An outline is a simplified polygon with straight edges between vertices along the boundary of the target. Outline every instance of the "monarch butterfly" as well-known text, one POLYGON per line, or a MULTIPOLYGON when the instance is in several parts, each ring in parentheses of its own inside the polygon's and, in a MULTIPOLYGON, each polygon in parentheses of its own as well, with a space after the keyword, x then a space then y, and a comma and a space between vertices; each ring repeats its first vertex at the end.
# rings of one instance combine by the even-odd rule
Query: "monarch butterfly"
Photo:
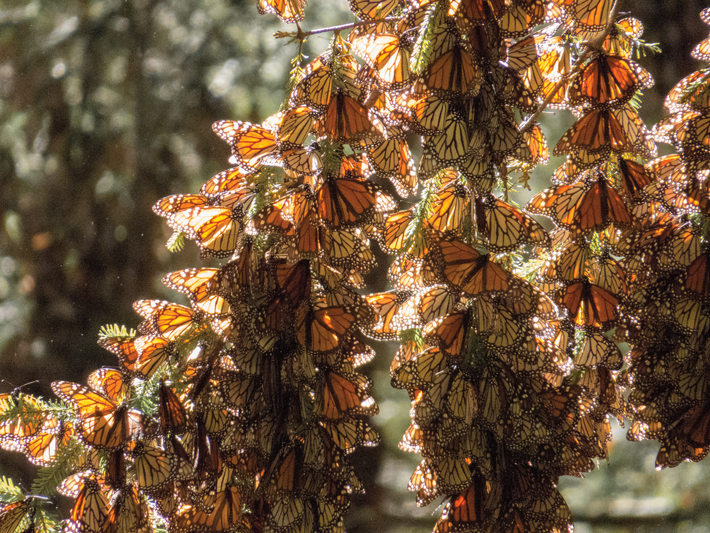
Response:
POLYGON ((334 230, 326 234, 323 243, 324 256, 328 258, 330 266, 341 270, 341 274, 347 275, 347 280, 353 287, 363 287, 362 275, 367 273, 375 264, 374 256, 368 245, 366 238, 361 234, 354 231, 334 230))
POLYGON ((433 258, 429 257, 422 261, 414 259, 403 254, 396 257, 393 261, 388 271, 388 277, 392 282, 395 290, 409 291, 424 287, 437 282, 440 277, 433 262, 433 258))
POLYGON ((509 348, 517 343, 521 335, 522 329, 519 319, 503 306, 497 307, 492 300, 485 298, 481 298, 476 301, 477 327, 483 337, 483 342, 493 350, 497 350, 509 348))
POLYGON ((560 80, 554 81, 544 79, 541 95, 547 102, 548 98, 550 102, 549 107, 553 109, 564 109, 568 107, 567 95, 569 88, 569 82, 560 80))
POLYGON ((73 531, 91 533, 98 533, 102 531, 105 523, 108 512, 109 501, 104 493, 101 485, 95 475, 83 480, 83 485, 72 509, 68 523, 68 530, 73 531))
POLYGON ((383 239, 385 251, 392 252, 404 251, 409 256, 416 260, 420 260, 425 258, 429 253, 431 236, 425 231, 416 231, 415 224, 412 224, 413 214, 412 210, 407 210, 391 214, 386 218, 383 239))
POLYGON ((161 432, 165 435, 173 433, 180 433, 186 429, 187 421, 187 414, 184 406, 177 395, 172 388, 168 386, 165 382, 162 381, 158 389, 159 403, 159 415, 161 432))
POLYGON ((449 314, 439 319, 428 323, 423 329, 424 341, 437 346, 442 350, 451 358, 457 358, 465 347, 466 337, 472 318, 470 309, 456 310, 449 314))
POLYGON ((354 369, 370 361, 374 358, 375 354, 374 350, 368 345, 353 336, 347 336, 341 348, 345 356, 347 361, 351 364, 354 369))
POLYGON ((251 172, 263 164, 280 166, 279 161, 279 150, 274 133, 263 127, 246 122, 225 120, 214 123, 212 128, 220 137, 230 145, 232 152, 231 162, 239 167, 245 172, 251 172))
POLYGON ((661 194, 656 193, 651 186, 646 191, 650 197, 656 200, 672 213, 676 214, 701 212, 706 213, 710 212, 710 194, 707 181, 698 179, 697 175, 689 174, 686 184, 682 187, 674 187, 675 184, 668 184, 671 186, 660 189, 661 194))
POLYGON ((608 18, 613 4, 613 0, 578 0, 572 4, 573 6, 571 13, 572 17, 576 23, 585 27, 584 31, 597 32, 602 31, 606 26, 608 22, 608 18))
MULTIPOLYGON (((617 21, 612 25, 607 36, 601 46, 601 50, 609 55, 626 59, 630 59, 633 55, 635 45, 643 33, 643 26, 640 21, 634 18, 628 17, 617 21)), ((586 32, 581 32, 582 36, 586 32)))
POLYGON ((304 105, 320 110, 324 110, 331 100, 334 73, 332 67, 333 59, 325 54, 318 57, 312 62, 307 67, 300 82, 295 87, 289 103, 293 106, 304 105))
POLYGON ((353 29, 349 37, 353 52, 361 57, 369 67, 374 70, 375 78, 382 90, 401 89, 407 85, 411 74, 409 66, 409 58, 410 54, 407 48, 408 43, 396 34, 371 32, 363 27, 353 29))
POLYGON ((143 491, 150 493, 155 491, 159 491, 163 488, 174 478, 177 468, 177 457, 172 457, 164 450, 155 446, 151 446, 139 441, 135 445, 131 453, 133 459, 136 478, 136 485, 143 491))
POLYGON ((634 198, 638 198, 646 185, 650 184, 652 180, 650 175, 646 170, 644 166, 632 160, 621 157, 617 161, 619 172, 621 179, 622 190, 630 197, 634 198))
POLYGON ((685 335, 691 335, 693 331, 703 331, 707 329, 710 320, 703 310, 703 306, 698 302, 689 298, 682 298, 675 302, 674 316, 676 324, 685 335))
POLYGON ((460 172, 466 177, 470 187, 474 189, 478 194, 484 195, 491 192, 496 181, 496 177, 494 171, 493 159, 491 150, 489 145, 486 141, 477 152, 473 152, 459 166, 460 172))
POLYGON ((592 261, 589 273, 590 281, 614 295, 619 296, 626 294, 627 290, 626 274, 624 268, 615 260, 610 256, 609 252, 605 250, 595 261, 592 261))
POLYGON ((105 367, 91 373, 87 379, 87 384, 91 389, 104 395, 108 398, 117 403, 121 403, 126 400, 130 391, 130 385, 126 380, 123 374, 117 370, 112 368, 105 367))
POLYGON ((399 388, 421 388, 425 387, 433 381, 435 375, 447 367, 448 363, 446 354, 437 347, 430 347, 425 350, 415 355, 409 360, 402 362, 399 368, 391 373, 393 384, 399 388))
POLYGON ((287 23, 295 23, 304 19, 304 9, 307 4, 307 0, 258 0, 257 8, 260 14, 268 13, 277 15, 283 21, 287 23))
POLYGON ((704 391, 706 388, 706 379, 705 375, 699 375, 693 371, 680 373, 679 388, 684 397, 696 402, 704 400, 704 391))
POLYGON ((345 94, 342 90, 338 90, 331 98, 323 116, 319 120, 316 125, 318 136, 326 136, 338 142, 348 143, 361 140, 374 134, 375 131, 368 116, 368 110, 354 98, 345 94))
POLYGON ((309 295, 311 290, 311 274, 309 262, 306 260, 302 260, 292 266, 283 261, 277 261, 273 260, 269 265, 273 270, 273 276, 279 289, 283 292, 291 306, 295 310, 309 295))
POLYGON ((683 435, 695 446, 705 448, 710 442, 710 401, 707 400, 702 403, 693 407, 682 416, 679 433, 683 435))
POLYGON ((224 373, 221 378, 220 387, 223 397, 229 406, 238 410, 240 416, 252 416, 256 414, 261 410, 265 408, 266 402, 265 396, 269 396, 269 390, 263 391, 257 382, 253 379, 238 374, 224 373))
POLYGON ((302 307, 298 314, 296 322, 298 343, 307 349, 318 352, 325 352, 335 349, 340 345, 344 337, 352 328, 355 324, 358 316, 355 309, 347 307, 327 307, 318 303, 315 307, 307 306, 302 307))
POLYGON ((452 311, 458 300, 458 294, 451 291, 448 287, 441 285, 436 285, 423 292, 419 292, 407 301, 395 316, 393 320, 395 327, 401 330, 413 328, 427 323, 434 319, 447 314, 452 311))
POLYGON ((134 367, 134 371, 139 375, 147 379, 154 375, 158 368, 176 354, 176 347, 174 343, 167 339, 158 335, 150 334, 136 338, 133 344, 136 351, 137 357, 134 367))
MULTIPOLYGON (((656 458, 656 468, 676 467, 683 462, 689 460, 694 462, 698 462, 704 459, 708 455, 707 447, 697 447, 692 445, 686 436, 678 434, 678 429, 663 440, 656 458)), ((639 429, 639 433, 643 434, 643 429, 639 429)))
POLYGON ((592 285, 586 277, 581 281, 569 284, 563 297, 563 303, 568 311, 571 318, 577 326, 599 328, 608 327, 618 316, 618 298, 606 290, 593 284, 592 285))
POLYGON ((327 371, 316 391, 315 414, 331 420, 335 420, 348 417, 352 415, 375 415, 378 409, 372 398, 368 397, 365 390, 368 383, 366 377, 356 374, 347 376, 331 371, 327 371))
POLYGON ((351 11, 362 20, 368 20, 384 18, 388 16, 400 3, 400 0, 350 0, 349 2, 351 11))
POLYGON ((571 56, 572 40, 564 35, 550 37, 544 41, 540 47, 542 52, 537 60, 543 77, 551 82, 556 82, 568 76, 571 71, 571 56))
POLYGON ((697 71, 687 76, 675 85, 673 89, 669 92, 664 101, 664 107, 670 113, 677 113, 690 110, 702 111, 710 107, 710 85, 708 81, 710 78, 710 71, 706 70, 697 71))
POLYGON ((577 240, 564 247, 557 258, 554 262, 555 267, 551 276, 563 282, 573 282, 581 280, 584 276, 586 272, 587 263, 590 257, 590 249, 586 240, 577 240))
MULTIPOLYGON (((685 129, 687 133, 682 142, 684 150, 685 159, 689 161, 688 155, 694 155, 694 152, 700 150, 703 155, 710 146, 710 113, 701 113, 689 119, 686 124, 685 129)), ((702 158, 707 160, 707 157, 702 158)))
MULTIPOLYGON (((421 453, 423 443, 427 440, 425 434, 417 424, 412 423, 405 432, 401 441, 400 440, 399 448, 404 451, 412 453, 421 453)), ((412 478, 414 478, 413 474, 412 478)))
POLYGON ((417 491, 417 506, 425 506, 432 502, 440 493, 437 487, 437 475, 433 469, 429 459, 424 459, 417 467, 410 479, 408 485, 408 491, 417 491))
POLYGON ((435 527, 435 532, 440 533, 444 533, 455 530, 459 527, 466 527, 465 524, 481 524, 485 523, 485 518, 483 514, 486 491, 486 486, 485 479, 477 470, 472 476, 470 487, 451 497, 435 527))
POLYGON ((505 11, 507 6, 503 0, 474 0, 468 1, 463 0, 451 2, 449 9, 449 16, 459 14, 469 21, 475 24, 483 22, 492 22, 500 17, 505 11))
POLYGON ((324 243, 327 231, 319 222, 320 220, 315 211, 310 210, 303 213, 300 217, 295 229, 295 235, 293 239, 293 245, 297 253, 297 257, 304 258, 314 258, 320 255, 323 250, 324 243))
MULTIPOLYGON (((210 436, 207 431, 205 422, 201 413, 196 416, 196 431, 194 434, 191 453, 192 453, 196 479, 204 481, 215 479, 222 469, 222 456, 215 440, 225 435, 220 435, 210 436)), ((174 443, 180 444, 177 439, 173 438, 174 443)), ((179 446, 174 446, 177 450, 179 446)))
POLYGON ((293 446, 283 449, 279 457, 275 460, 266 476, 269 484, 268 490, 272 497, 286 493, 298 493, 307 482, 305 473, 303 467, 304 462, 303 453, 300 447, 293 446))
POLYGON ((372 143, 367 152, 367 159, 379 176, 388 178, 394 186, 397 193, 404 198, 416 192, 418 183, 411 152, 405 139, 395 137, 372 143))
POLYGON ((667 185, 675 189, 681 188, 687 184, 687 169, 685 164, 679 154, 672 154, 657 158, 649 162, 645 167, 649 174, 658 182, 663 185, 667 185))
POLYGON ((134 345, 135 337, 118 336, 116 337, 107 337, 99 339, 98 344, 103 348, 111 352, 118 357, 120 366, 123 372, 133 373, 136 369, 136 365, 139 355, 134 345))
POLYGON ((700 116, 700 111, 691 109, 679 112, 671 116, 660 120, 653 128, 654 137, 657 141, 682 147, 687 137, 687 122, 696 117, 700 116))
POLYGON ((546 6, 541 2, 534 0, 517 2, 509 6, 498 22, 501 30, 501 36, 504 38, 517 38, 524 35, 533 27, 543 22, 546 17, 546 6))
POLYGON ((490 147, 494 155, 502 157, 513 156, 523 143, 523 135, 518 130, 514 120, 506 108, 500 108, 490 123, 496 128, 490 134, 490 147))
POLYGON ((400 345, 394 357, 390 366, 390 377, 395 378, 400 367, 407 362, 412 360, 421 350, 417 343, 413 341, 403 341, 400 345))
POLYGON ((34 525, 33 506, 31 502, 31 497, 26 499, 14 502, 6 503, 0 503, 0 533, 14 533, 26 517, 31 517, 32 523, 26 531, 34 531, 34 525))
POLYGON ((422 171, 428 176, 435 174, 441 167, 463 162, 469 152, 469 143, 468 126, 464 116, 457 112, 451 112, 446 118, 441 130, 426 140, 423 149, 421 164, 422 171))
POLYGON ((565 425, 571 427, 575 425, 578 417, 578 400, 582 392, 582 387, 576 385, 567 387, 551 388, 540 392, 537 397, 541 403, 544 410, 544 416, 548 416, 555 420, 556 423, 565 425))
POLYGON ((448 454, 443 456, 434 458, 433 461, 436 467, 438 482, 441 486, 441 491, 447 493, 456 492, 464 489, 471 481, 471 471, 465 458, 452 454, 448 454))
POLYGON ((444 413, 445 401, 453 376, 457 372, 448 365, 433 376, 427 390, 416 394, 413 404, 414 416, 412 417, 413 421, 426 431, 436 431, 441 429, 437 427, 441 420, 444 413))
POLYGON ((327 224, 333 227, 356 224, 366 221, 374 208, 376 203, 376 187, 372 182, 354 178, 331 178, 326 179, 322 185, 316 190, 317 212, 320 218, 327 224))
POLYGON ((172 227, 186 233, 190 239, 194 239, 201 250, 202 256, 212 256, 220 258, 231 256, 238 246, 242 228, 242 217, 243 209, 240 203, 234 209, 223 207, 199 207, 177 212, 167 221, 172 227))
POLYGON ((100 487, 105 488, 104 477, 98 474, 99 466, 99 455, 96 450, 92 450, 95 460, 93 465, 82 464, 80 468, 86 468, 86 470, 80 471, 65 478, 57 487, 57 492, 62 495, 73 499, 77 498, 84 487, 84 481, 90 478, 94 479, 98 482, 100 487))
POLYGON ((208 207, 213 204, 211 199, 201 194, 196 195, 194 194, 178 194, 168 196, 163 198, 152 207, 153 211, 160 216, 168 218, 180 211, 191 209, 197 207, 208 207))
POLYGON ((485 237, 489 248, 496 253, 517 249, 522 244, 549 245, 549 237, 541 225, 529 216, 511 205, 490 194, 483 198, 477 197, 474 211, 476 227, 485 237))
POLYGON ((502 267, 490 260, 489 255, 483 255, 463 242, 452 239, 441 239, 438 243, 442 264, 441 269, 444 276, 448 282, 473 296, 486 292, 504 290, 508 288, 508 274, 502 267))
POLYGON ((58 422, 48 413, 46 408, 34 396, 14 393, 2 393, 0 397, 0 413, 6 414, 5 412, 14 408, 21 407, 22 411, 33 413, 33 415, 21 414, 6 418, 0 424, 0 446, 7 449, 14 450, 21 448, 20 444, 27 438, 35 436, 42 430, 53 430, 58 426, 58 422))
POLYGON ((49 466, 55 459, 58 450, 62 447, 67 445, 75 434, 73 424, 69 422, 61 422, 57 428, 47 428, 42 430, 34 436, 28 439, 24 448, 25 456, 33 463, 40 466, 49 466))
POLYGON ((545 214, 551 217, 562 227, 578 233, 602 230, 612 223, 619 227, 625 227, 631 225, 631 216, 625 203, 616 190, 609 186, 604 173, 598 172, 596 181, 585 181, 571 185, 564 185, 550 191, 544 191, 532 199, 527 206, 530 211, 545 214))
POLYGON ((460 233, 467 211, 469 191, 466 187, 454 179, 439 188, 434 199, 431 203, 430 210, 427 220, 430 226, 437 231, 444 233, 449 232, 460 233))
POLYGON ((247 185, 246 179, 251 173, 237 167, 234 167, 217 174, 200 187, 200 194, 209 197, 215 196, 227 192, 239 189, 247 185))
POLYGON ((224 315, 229 313, 231 309, 229 304, 222 296, 213 293, 215 284, 214 281, 217 274, 220 270, 216 268, 194 268, 173 272, 163 277, 162 281, 164 285, 185 294, 189 297, 194 308, 208 315, 224 315))
POLYGON ((539 124, 535 123, 529 128, 522 132, 522 136, 524 143, 517 150, 514 157, 519 160, 526 162, 532 165, 546 165, 549 161, 549 150, 545 136, 539 124))
POLYGON ((175 340, 190 331, 202 318, 200 313, 181 305, 159 300, 138 300, 133 305, 134 310, 145 319, 141 326, 145 332, 160 336, 169 341, 175 340))
POLYGON ((652 86, 653 82, 649 74, 642 69, 638 64, 626 59, 599 54, 593 59, 584 65, 572 82, 568 92, 569 103, 573 106, 580 106, 584 105, 617 107, 631 99, 639 88, 652 86))
POLYGON ((122 487, 109 509, 102 527, 102 533, 117 533, 125 531, 142 531, 150 528, 150 512, 144 497, 137 489, 134 485, 129 484, 122 487))
POLYGON ((638 114, 630 104, 627 104, 622 107, 613 111, 614 114, 619 121, 629 140, 633 147, 633 154, 648 158, 655 157, 657 150, 654 139, 650 134, 645 124, 638 114))
POLYGON ((56 395, 66 402, 73 404, 77 408, 80 422, 78 430, 81 438, 89 445, 101 449, 114 449, 124 445, 142 429, 142 416, 140 412, 129 410, 125 403, 119 403, 84 386, 74 383, 62 381, 52 382, 52 388, 56 395))
POLYGON ((698 43, 691 52, 691 57, 700 61, 710 62, 710 37, 698 43))
POLYGON ((710 298, 710 266, 708 263, 708 253, 703 253, 696 258, 688 267, 686 277, 684 284, 686 288, 704 299, 710 298))
POLYGON ((398 334, 397 329, 393 326, 392 321, 404 302, 410 297, 412 293, 408 291, 394 291, 367 295, 365 298, 368 304, 373 307, 378 317, 377 321, 370 327, 365 330, 366 334, 374 339, 388 340, 397 338, 398 334))
POLYGON ((293 173, 307 175, 311 175, 315 174, 322 169, 323 165, 322 159, 320 154, 316 148, 315 144, 308 148, 299 147, 291 149, 284 149, 282 152, 282 161, 284 169, 293 173))
POLYGON ((277 113, 266 119, 262 124, 263 127, 276 133, 276 138, 281 149, 293 149, 301 147, 311 132, 315 119, 315 111, 307 106, 297 106, 277 113))
POLYGON ((589 168, 595 165, 599 159, 603 158, 611 152, 621 153, 634 151, 634 144, 614 111, 604 108, 591 110, 576 122, 572 126, 557 143, 553 151, 554 156, 565 155, 569 153, 574 154, 577 163, 583 168, 589 168))
POLYGON ((407 92, 397 98, 396 102, 396 106, 411 117, 413 129, 418 133, 425 135, 433 135, 443 128, 449 113, 449 100, 437 94, 427 94, 421 95, 417 93, 407 92))
POLYGON ((457 45, 433 60, 423 78, 424 85, 435 94, 444 95, 463 95, 477 93, 483 80, 483 74, 481 69, 474 61, 470 53, 461 46, 457 45))
POLYGON ((109 455, 105 473, 104 482, 105 486, 114 489, 118 489, 124 485, 126 481, 126 461, 124 455, 123 449, 119 448, 112 451, 109 455))
POLYGON ((345 453, 349 452, 360 446, 375 446, 379 441, 379 437, 376 431, 371 428, 364 419, 345 418, 337 421, 323 420, 318 422, 332 441, 335 446, 345 453))
POLYGON ((274 499, 271 503, 266 521, 268 530, 296 530, 296 527, 303 527, 302 531, 308 531, 312 530, 314 517, 313 512, 310 506, 305 507, 303 499, 294 495, 288 494, 282 494, 274 499))
MULTIPOLYGON (((287 197, 278 200, 266 206, 256 213, 250 222, 255 230, 268 230, 277 232, 283 235, 291 237, 295 236, 294 224, 289 219, 285 218, 287 215, 283 208, 288 208, 291 198, 287 197)), ((249 269, 242 271, 242 276, 246 275, 249 271, 249 269)))

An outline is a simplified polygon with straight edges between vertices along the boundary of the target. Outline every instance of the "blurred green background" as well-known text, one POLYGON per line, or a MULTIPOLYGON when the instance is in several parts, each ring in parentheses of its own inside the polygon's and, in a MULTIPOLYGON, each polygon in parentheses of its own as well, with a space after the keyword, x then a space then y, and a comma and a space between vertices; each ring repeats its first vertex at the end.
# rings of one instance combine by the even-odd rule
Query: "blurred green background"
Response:
MULTIPOLYGON (((159 280, 166 272, 204 264, 193 245, 175 255, 164 248, 171 231, 150 209, 157 200, 171 193, 196 192, 204 181, 227 166, 228 147, 211 132, 211 123, 226 118, 259 122, 280 107, 296 45, 272 38, 273 32, 290 29, 273 16, 258 16, 255 0, 33 0, 3 0, 0 6, 0 379, 0 393, 38 379, 21 390, 49 396, 49 383, 57 378, 82 382, 91 370, 116 363, 112 355, 96 346, 98 329, 112 322, 134 327, 139 322, 130 305, 140 298, 183 299, 163 287, 159 280)), ((710 530, 710 472, 706 464, 684 464, 671 471, 655 472, 656 443, 626 443, 623 430, 616 429, 609 461, 583 479, 563 479, 560 484, 577 520, 577 532, 698 532, 710 530)), ((373 393, 382 410, 375 422, 384 437, 382 446, 357 452, 352 456, 368 492, 355 498, 346 523, 348 531, 428 531, 435 520, 436 504, 419 510, 405 486, 419 459, 397 449, 397 442, 408 424, 409 401, 405 392, 390 388, 388 368, 396 346, 391 343, 373 343, 379 356, 364 369, 375 381, 373 393)), ((646 41, 660 43, 662 54, 639 60, 656 78, 656 86, 645 94, 643 116, 650 126, 662 117, 662 98, 680 78, 703 66, 689 57, 690 49, 709 34, 697 15, 705 5, 697 0, 625 1, 621 7, 643 21, 646 41)), ((311 0, 303 27, 309 29, 354 21, 345 0, 311 0)), ((34 469, 18 455, 0 451, 0 475, 11 475, 28 489, 34 469)), ((552 146, 573 120, 570 112, 546 113, 542 120, 552 146)), ((311 36, 304 51, 312 58, 326 48, 330 35, 311 36)), ((546 188, 555 162, 536 172, 532 192, 546 188)), ((386 290, 381 272, 369 275, 373 290, 386 290)))

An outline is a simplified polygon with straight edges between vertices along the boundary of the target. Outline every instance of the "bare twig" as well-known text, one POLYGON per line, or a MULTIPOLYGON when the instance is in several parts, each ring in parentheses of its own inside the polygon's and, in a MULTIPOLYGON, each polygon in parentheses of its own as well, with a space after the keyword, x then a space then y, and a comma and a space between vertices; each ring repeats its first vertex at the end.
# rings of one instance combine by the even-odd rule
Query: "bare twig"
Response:
POLYGON ((299 27, 297 32, 284 32, 280 31, 273 34, 276 39, 287 38, 298 40, 303 40, 312 35, 331 32, 338 32, 357 27, 386 22, 392 22, 400 19, 391 17, 390 18, 374 19, 373 20, 361 21, 323 28, 308 31, 304 31, 299 27))
POLYGON ((604 41, 616 22, 622 0, 617 0, 612 8, 607 25, 604 30, 593 38, 581 44, 586 45, 586 50, 578 59, 568 75, 559 80, 545 99, 531 116, 520 126, 519 131, 523 132, 530 128, 541 115, 564 84, 572 78, 579 70, 591 53, 600 49, 604 41))

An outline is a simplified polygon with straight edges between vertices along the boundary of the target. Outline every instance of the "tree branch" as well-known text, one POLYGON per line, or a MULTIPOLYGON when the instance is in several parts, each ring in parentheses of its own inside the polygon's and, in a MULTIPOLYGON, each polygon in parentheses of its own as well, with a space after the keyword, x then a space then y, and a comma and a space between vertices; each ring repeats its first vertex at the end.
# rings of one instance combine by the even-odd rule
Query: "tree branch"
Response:
POLYGON ((299 27, 297 32, 286 32, 278 31, 273 34, 275 38, 279 39, 284 38, 288 38, 301 41, 312 35, 330 32, 337 32, 357 27, 385 22, 392 22, 400 19, 390 17, 392 18, 372 19, 374 20, 361 21, 323 28, 308 31, 304 31, 299 27))

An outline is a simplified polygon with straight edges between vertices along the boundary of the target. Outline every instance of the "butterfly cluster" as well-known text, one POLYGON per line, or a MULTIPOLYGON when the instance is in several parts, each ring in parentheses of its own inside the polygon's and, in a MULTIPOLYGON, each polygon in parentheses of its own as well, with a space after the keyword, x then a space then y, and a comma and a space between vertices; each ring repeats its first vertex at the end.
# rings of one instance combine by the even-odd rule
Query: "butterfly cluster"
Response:
MULTIPOLYGON (((351 494, 364 490, 346 456, 357 448, 379 442, 369 420, 379 411, 361 367, 375 356, 364 337, 401 342, 391 368, 392 385, 409 393, 412 421, 399 446, 423 457, 409 483, 419 505, 444 500, 436 531, 572 531, 572 516, 557 488, 558 477, 589 472, 607 453, 611 417, 633 419, 628 437, 660 440, 659 466, 702 459, 710 448, 710 400, 705 387, 708 320, 708 238, 710 148, 709 73, 701 70, 682 80, 665 99, 669 117, 649 131, 637 113, 639 91, 652 85, 652 76, 632 59, 644 29, 636 18, 617 18, 618 5, 610 0, 349 0, 357 21, 345 39, 338 30, 326 51, 295 72, 282 110, 258 124, 229 120, 214 123, 214 132, 229 145, 231 167, 208 180, 197 194, 172 194, 153 206, 175 232, 171 246, 187 238, 222 265, 171 272, 162 282, 188 299, 190 305, 143 299, 133 305, 142 319, 135 333, 108 330, 98 343, 117 357, 117 367, 96 370, 83 385, 59 380, 51 385, 60 403, 12 393, 0 397, 0 444, 63 476, 57 491, 76 500, 64 527, 77 533, 146 532, 158 527, 177 533, 245 531, 284 533, 341 531, 351 494), (536 165, 547 163, 550 153, 537 117, 546 106, 571 110, 577 119, 552 150, 567 159, 552 175, 552 185, 521 208, 509 197, 536 165), (391 254, 391 291, 365 295, 365 277, 376 264, 373 245, 391 254), (654 159, 656 141, 674 145, 679 153, 654 159), (548 217, 556 227, 548 233, 532 214, 548 217), (422 157, 416 164, 411 147, 419 137, 422 157)), ((34 527, 37 502, 29 495, 0 507, 2 532, 34 527)), ((292 22, 303 20, 305 1, 259 0, 258 8, 292 22)), ((707 61, 702 42, 693 55, 707 61)))
MULTIPOLYGON (((710 171, 710 149, 707 125, 710 117, 708 72, 707 67, 691 74, 679 82, 666 97, 664 107, 669 114, 653 129, 657 140, 674 146, 678 153, 654 159, 638 170, 640 176, 638 193, 646 200, 635 208, 640 224, 623 235, 618 245, 626 257, 625 268, 631 274, 629 289, 634 296, 625 302, 624 311, 634 318, 623 331, 625 340, 631 345, 624 377, 631 391, 628 401, 632 424, 627 436, 630 440, 655 439, 662 443, 655 462, 658 467, 674 467, 686 460, 699 461, 710 452, 710 398, 707 387, 708 303, 710 276, 708 272, 707 219, 710 209, 707 179, 710 171)), ((692 57, 707 62, 709 57, 703 52, 707 39, 693 50, 692 57)), ((702 21, 710 24, 710 9, 701 12, 702 21)))

